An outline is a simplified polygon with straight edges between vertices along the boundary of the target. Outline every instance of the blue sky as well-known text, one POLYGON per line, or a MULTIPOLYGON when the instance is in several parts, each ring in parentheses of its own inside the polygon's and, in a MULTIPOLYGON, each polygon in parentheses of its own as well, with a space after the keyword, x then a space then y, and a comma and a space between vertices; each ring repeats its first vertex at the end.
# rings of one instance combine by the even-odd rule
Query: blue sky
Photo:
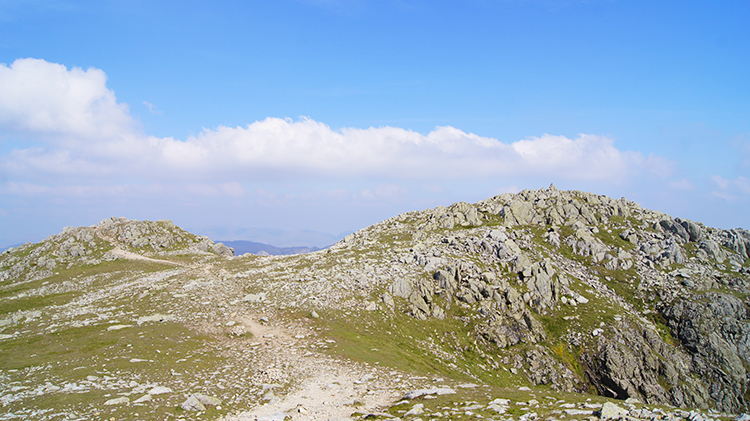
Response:
POLYGON ((750 227, 750 3, 744 1, 709 2, 477 0, 455 1, 366 0, 192 1, 0 1, 0 245, 44 238, 67 225, 89 225, 109 216, 149 219, 168 218, 189 229, 217 226, 310 229, 334 234, 355 230, 402 212, 462 201, 474 202, 502 192, 555 185, 559 188, 583 190, 634 200, 646 207, 720 227, 750 227))

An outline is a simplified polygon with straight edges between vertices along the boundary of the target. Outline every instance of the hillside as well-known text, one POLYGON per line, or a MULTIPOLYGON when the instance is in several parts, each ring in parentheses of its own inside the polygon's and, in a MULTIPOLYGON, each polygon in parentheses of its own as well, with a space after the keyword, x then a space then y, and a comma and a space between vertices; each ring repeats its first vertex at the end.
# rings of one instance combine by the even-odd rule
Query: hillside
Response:
POLYGON ((626 416, 636 419, 729 419, 748 411, 750 368, 750 232, 741 229, 721 230, 646 209, 633 202, 578 191, 561 191, 551 188, 497 196, 475 204, 462 203, 399 215, 350 235, 326 250, 292 256, 234 256, 231 248, 184 231, 167 221, 142 222, 113 217, 92 227, 67 228, 37 244, 26 244, 0 254, 0 400, 6 413, 0 419, 198 419, 453 419, 574 419, 626 416))

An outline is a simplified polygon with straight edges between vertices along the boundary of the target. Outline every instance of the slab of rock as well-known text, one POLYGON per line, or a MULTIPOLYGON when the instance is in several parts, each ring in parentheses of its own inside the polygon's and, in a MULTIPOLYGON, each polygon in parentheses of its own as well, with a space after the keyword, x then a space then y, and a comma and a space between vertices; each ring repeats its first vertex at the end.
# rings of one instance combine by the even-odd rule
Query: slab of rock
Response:
POLYGON ((614 419, 626 416, 628 411, 621 407, 617 405, 610 402, 605 402, 602 406, 601 411, 600 409, 599 415, 601 419, 614 419))
POLYGON ((143 323, 152 322, 159 322, 172 321, 176 318, 172 315, 155 314, 150 316, 144 316, 137 319, 137 323, 140 327, 143 323))
POLYGON ((126 404, 130 402, 129 398, 124 396, 122 397, 116 398, 108 400, 103 404, 107 406, 114 405, 119 405, 126 404))
POLYGON ((148 394, 151 395, 156 395, 168 393, 172 393, 173 391, 172 389, 167 387, 161 386, 157 386, 149 390, 148 394))
POLYGON ((148 402, 153 400, 152 396, 150 394, 147 394, 132 402, 135 404, 143 403, 148 402))
POLYGON ((409 411, 404 414, 405 418, 406 416, 415 415, 420 415, 424 413, 424 404, 419 403, 421 404, 415 404, 409 411))
POLYGON ((114 331, 121 330, 126 328, 133 327, 133 325, 115 324, 116 325, 112 325, 107 328, 107 331, 114 331))
POLYGON ((577 416, 581 415, 588 416, 593 415, 594 411, 592 410, 578 409, 565 409, 564 412, 566 415, 577 416))
POLYGON ((201 394, 195 394, 196 399, 202 404, 206 406, 217 406, 221 405, 222 401, 218 398, 205 395, 201 394))
POLYGON ((181 409, 188 411, 205 411, 206 409, 204 405, 199 401, 195 395, 191 395, 188 399, 181 404, 181 409))
POLYGON ((404 397, 404 399, 410 400, 421 396, 438 394, 436 395, 456 394, 456 391, 450 388, 442 387, 443 388, 438 388, 420 389, 411 391, 407 393, 404 397))

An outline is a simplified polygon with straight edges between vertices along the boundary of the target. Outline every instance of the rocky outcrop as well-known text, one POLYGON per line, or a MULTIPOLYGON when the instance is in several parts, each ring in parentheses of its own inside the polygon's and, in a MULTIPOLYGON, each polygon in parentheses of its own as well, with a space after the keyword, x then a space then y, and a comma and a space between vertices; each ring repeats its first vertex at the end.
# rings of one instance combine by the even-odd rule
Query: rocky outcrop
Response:
POLYGON ((207 237, 193 235, 175 226, 170 220, 150 221, 139 221, 113 217, 101 221, 93 230, 102 238, 110 239, 126 247, 149 252, 164 252, 187 249, 207 253, 211 253, 226 256, 234 256, 234 250, 221 243, 214 243, 207 237))
MULTIPOLYGON (((417 318, 451 317, 451 305, 466 306, 482 316, 471 322, 477 339, 500 349, 517 350, 529 367, 534 359, 537 369, 526 372, 529 380, 540 385, 547 382, 563 390, 570 390, 576 382, 586 381, 601 394, 622 399, 633 398, 646 402, 736 411, 747 409, 748 359, 748 304, 731 293, 747 294, 750 284, 745 267, 750 247, 750 233, 742 229, 720 230, 645 209, 630 201, 574 191, 559 191, 553 188, 497 196, 474 205, 463 203, 422 212, 411 212, 368 229, 378 233, 410 220, 417 225, 414 236, 418 241, 412 259, 398 259, 404 263, 415 263, 429 272, 429 279, 401 277, 391 283, 389 293, 407 303, 408 313, 417 318), (584 309, 568 320, 582 320, 570 325, 595 325, 587 331, 570 327, 564 336, 575 348, 582 371, 574 374, 568 367, 545 363, 543 371, 537 362, 547 360, 520 350, 527 346, 541 346, 557 339, 541 318, 564 314, 572 307, 584 309), (596 327, 602 310, 593 310, 580 286, 586 286, 603 308, 620 312, 616 323, 596 327), (718 295, 705 296, 712 288, 726 291, 718 295), (710 311, 700 312, 711 301, 710 311), (576 380, 565 383, 568 376, 576 380)), ((353 235, 363 242, 368 230, 353 235)))

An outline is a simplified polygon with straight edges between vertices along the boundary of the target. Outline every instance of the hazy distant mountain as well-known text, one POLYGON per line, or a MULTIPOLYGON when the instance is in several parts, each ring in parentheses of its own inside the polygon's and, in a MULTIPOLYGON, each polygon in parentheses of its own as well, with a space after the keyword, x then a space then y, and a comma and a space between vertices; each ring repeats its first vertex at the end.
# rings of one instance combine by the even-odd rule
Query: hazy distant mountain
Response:
POLYGON ((227 246, 233 248, 237 256, 247 253, 259 255, 287 255, 308 253, 320 250, 322 248, 316 247, 278 247, 271 245, 257 242, 240 240, 234 241, 218 240, 227 246))
POLYGON ((323 248, 331 245, 342 238, 349 233, 343 233, 338 236, 313 230, 285 230, 273 228, 254 228, 223 226, 215 226, 203 228, 193 228, 189 231, 206 236, 214 240, 223 238, 223 242, 232 241, 246 241, 271 245, 281 248, 296 247, 314 247, 323 248))

